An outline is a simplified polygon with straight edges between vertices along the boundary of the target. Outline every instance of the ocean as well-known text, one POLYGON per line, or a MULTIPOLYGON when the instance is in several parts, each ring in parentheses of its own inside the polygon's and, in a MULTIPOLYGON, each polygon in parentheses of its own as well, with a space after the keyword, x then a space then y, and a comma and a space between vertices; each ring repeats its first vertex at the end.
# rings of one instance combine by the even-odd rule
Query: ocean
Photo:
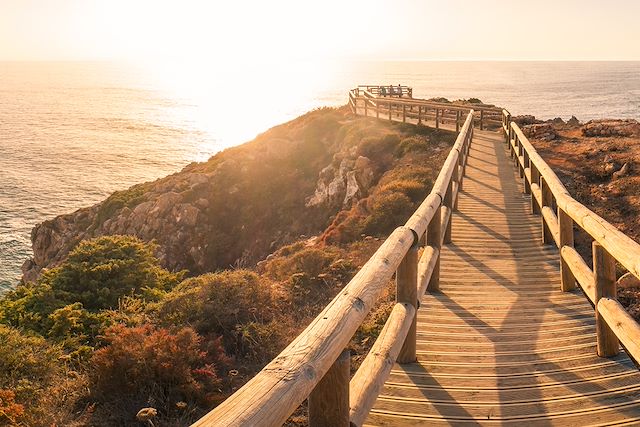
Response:
POLYGON ((113 192, 178 171, 190 162, 205 160, 220 150, 249 140, 270 127, 286 121, 314 108, 346 104, 347 90, 359 84, 400 84, 412 86, 414 97, 442 96, 452 100, 473 97, 507 108, 514 114, 532 114, 542 119, 575 116, 584 121, 597 118, 640 118, 640 62, 349 62, 270 64, 215 65, 187 64, 137 64, 82 62, 0 62, 0 292, 14 286, 19 281, 21 264, 31 256, 30 231, 37 223, 100 201, 113 192))

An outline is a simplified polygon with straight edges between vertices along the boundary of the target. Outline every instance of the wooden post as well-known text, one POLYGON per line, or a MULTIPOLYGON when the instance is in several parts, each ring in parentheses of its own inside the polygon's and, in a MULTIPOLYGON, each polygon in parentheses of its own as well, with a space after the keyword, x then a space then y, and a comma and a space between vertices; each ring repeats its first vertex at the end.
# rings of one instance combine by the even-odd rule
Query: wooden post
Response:
POLYGON ((439 111, 436 107, 435 118, 435 128, 438 129, 439 129, 439 111))
POLYGON ((379 119, 379 103, 377 100, 375 106, 376 114, 376 118, 379 119))
MULTIPOLYGON (((565 211, 558 207, 557 213, 558 211, 559 230, 560 250, 565 246, 574 247, 574 241, 573 220, 565 211)), ((560 259, 561 283, 561 291, 566 292, 575 289, 575 278, 568 265, 561 254, 560 259)))
POLYGON ((441 205, 435 211, 433 216, 428 225, 426 233, 426 239, 427 245, 437 249, 438 253, 437 259, 427 287, 427 291, 434 292, 439 292, 440 253, 441 245, 441 205))
POLYGON ((366 97, 364 97, 364 116, 367 117, 368 117, 367 104, 368 102, 366 97))
POLYGON ((616 287, 615 259, 598 243, 594 241, 592 245, 593 255, 593 266, 595 291, 596 323, 597 345, 597 354, 601 357, 608 357, 615 356, 619 351, 619 341, 615 334, 607 324, 600 314, 597 308, 600 298, 605 297, 613 299, 617 299, 616 287))
POLYGON ((419 105, 418 108, 418 124, 422 124, 422 106, 419 105))
POLYGON ((484 110, 480 110, 480 130, 483 130, 484 128, 483 124, 484 116, 484 110))
MULTIPOLYGON (((453 211, 457 210, 457 206, 459 197, 461 179, 460 178, 460 170, 459 166, 463 158, 462 153, 458 152, 458 161, 456 166, 453 171, 452 176, 452 185, 451 183, 452 191, 452 212, 451 216, 449 220, 448 230, 452 229, 451 228, 453 216, 453 211), (453 194, 453 185, 454 181, 456 184, 456 195, 453 194)), ((451 238, 451 233, 449 230, 449 242, 451 238)))
POLYGON ((456 170, 454 170, 451 180, 449 183, 443 202, 443 206, 449 207, 450 215, 444 233, 443 243, 447 244, 451 242, 451 231, 453 212, 453 193, 452 195, 454 175, 456 175, 456 170))
POLYGON ((460 110, 456 111, 456 132, 459 132, 460 126, 459 122, 460 120, 460 110))
MULTIPOLYGON (((542 204, 541 208, 547 206, 552 208, 552 199, 553 195, 544 177, 541 177, 540 184, 541 188, 542 200, 542 204)), ((555 244, 555 241, 551 232, 551 230, 546 223, 544 215, 541 215, 542 227, 542 238, 543 244, 555 244)))
MULTIPOLYGON (((540 175, 538 169, 532 162, 531 167, 531 184, 536 183, 540 189, 540 175)), ((541 208, 534 194, 532 192, 531 203, 532 214, 540 214, 541 208)))
POLYGON ((417 289, 418 246, 417 240, 408 251, 396 271, 396 296, 397 302, 406 303, 410 304, 416 308, 416 314, 399 354, 397 360, 398 363, 411 363, 416 361, 416 331, 418 302, 417 289))
POLYGON ((406 123, 406 104, 402 104, 402 122, 405 123, 406 123))
POLYGON ((350 370, 350 354, 349 350, 344 350, 328 371, 316 386, 309 396, 308 400, 309 410, 309 427, 316 427, 349 426, 349 392, 350 370))
POLYGON ((391 123, 392 120, 392 113, 391 102, 389 102, 388 105, 388 118, 391 123))
POLYGON ((531 194, 531 189, 530 184, 526 176, 526 174, 524 170, 528 166, 531 172, 531 167, 529 155, 526 150, 524 150, 523 157, 524 162, 523 173, 523 177, 524 179, 523 184, 524 190, 524 194, 531 194))

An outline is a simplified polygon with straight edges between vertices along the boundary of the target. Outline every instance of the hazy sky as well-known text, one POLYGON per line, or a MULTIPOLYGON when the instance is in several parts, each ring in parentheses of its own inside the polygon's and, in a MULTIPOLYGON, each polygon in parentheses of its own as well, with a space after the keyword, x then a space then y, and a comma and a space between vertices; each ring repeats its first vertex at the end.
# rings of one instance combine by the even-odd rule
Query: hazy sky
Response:
POLYGON ((540 0, 534 1, 504 0, 370 0, 366 1, 332 0, 313 1, 295 0, 218 1, 174 0, 0 0, 0 60, 167 59, 181 60, 232 61, 255 59, 309 59, 320 58, 443 60, 452 59, 523 60, 640 60, 640 0, 540 0))

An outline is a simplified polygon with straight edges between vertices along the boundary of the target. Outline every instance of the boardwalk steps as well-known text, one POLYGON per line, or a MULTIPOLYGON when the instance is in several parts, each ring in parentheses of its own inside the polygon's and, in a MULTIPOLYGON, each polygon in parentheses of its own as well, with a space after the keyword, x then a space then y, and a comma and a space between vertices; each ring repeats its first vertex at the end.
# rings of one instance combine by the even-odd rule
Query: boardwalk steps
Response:
POLYGON ((571 197, 557 177, 536 152, 506 110, 482 107, 476 112, 464 106, 403 98, 409 91, 404 88, 400 97, 380 97, 375 86, 357 88, 349 92, 349 104, 354 114, 457 131, 459 135, 428 197, 404 226, 397 228, 355 277, 318 316, 279 356, 243 387, 194 425, 201 426, 280 426, 305 398, 309 397, 310 426, 522 425, 559 426, 640 425, 640 373, 629 355, 640 361, 640 327, 615 299, 615 261, 640 278, 640 246, 571 197), (375 344, 350 381, 345 347, 395 271, 398 300, 375 344), (587 265, 573 247, 573 228, 580 228, 593 238, 593 265, 587 265))

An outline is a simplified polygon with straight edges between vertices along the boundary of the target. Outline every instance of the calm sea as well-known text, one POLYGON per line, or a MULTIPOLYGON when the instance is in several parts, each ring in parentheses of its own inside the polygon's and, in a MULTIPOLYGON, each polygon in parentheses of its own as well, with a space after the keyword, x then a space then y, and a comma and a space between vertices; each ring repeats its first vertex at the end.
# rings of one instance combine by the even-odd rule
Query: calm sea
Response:
POLYGON ((102 200, 113 191, 175 172, 190 162, 204 160, 221 149, 247 141, 263 130, 320 106, 345 104, 347 90, 358 84, 405 84, 413 86, 415 97, 443 96, 452 99, 475 97, 510 109, 513 114, 533 114, 541 118, 577 116, 581 120, 609 117, 640 118, 640 62, 582 62, 560 63, 524 62, 409 62, 250 64, 234 69, 208 65, 157 64, 149 66, 103 63, 0 63, 0 290, 13 286, 19 280, 21 263, 30 256, 30 231, 36 223, 102 200))

